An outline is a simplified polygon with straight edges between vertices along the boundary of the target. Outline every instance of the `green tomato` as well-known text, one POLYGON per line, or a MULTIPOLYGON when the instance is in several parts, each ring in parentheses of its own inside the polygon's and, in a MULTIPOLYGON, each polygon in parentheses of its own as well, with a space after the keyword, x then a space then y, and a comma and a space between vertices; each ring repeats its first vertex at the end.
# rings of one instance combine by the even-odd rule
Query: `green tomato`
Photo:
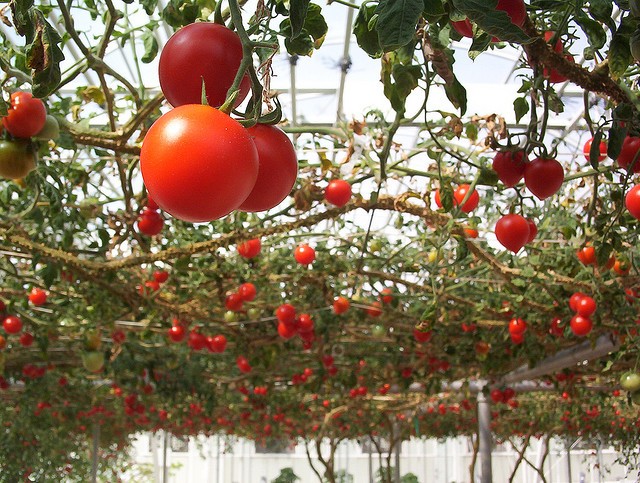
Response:
POLYGON ((249 319, 250 320, 256 320, 260 318, 260 310, 254 307, 253 307, 249 309, 248 308, 247 315, 249 319))
POLYGON ((0 140, 0 176, 9 179, 14 179, 23 178, 36 168, 36 157, 28 141, 24 140, 16 140, 12 141, 4 140, 0 140))
POLYGON ((625 373, 621 377, 620 382, 620 386, 624 389, 628 391, 635 392, 640 390, 640 374, 630 371, 625 373))
POLYGON ((57 140, 60 135, 60 131, 59 124, 56 118, 51 115, 47 115, 44 126, 34 137, 35 139, 42 140, 57 140))
POLYGON ((225 312, 224 317, 225 322, 230 323, 237 321, 237 317, 236 312, 230 311, 230 310, 225 312))
POLYGON ((369 242, 369 250, 371 253, 375 253, 379 252, 382 248, 382 241, 379 239, 374 239, 369 242))
POLYGON ((103 353, 98 351, 89 351, 82 354, 82 363, 86 370, 93 373, 98 372, 103 368, 105 362, 103 353))
POLYGON ((381 338, 385 336, 387 332, 385 327, 382 325, 376 324, 371 328, 371 332, 372 336, 377 338, 381 338))

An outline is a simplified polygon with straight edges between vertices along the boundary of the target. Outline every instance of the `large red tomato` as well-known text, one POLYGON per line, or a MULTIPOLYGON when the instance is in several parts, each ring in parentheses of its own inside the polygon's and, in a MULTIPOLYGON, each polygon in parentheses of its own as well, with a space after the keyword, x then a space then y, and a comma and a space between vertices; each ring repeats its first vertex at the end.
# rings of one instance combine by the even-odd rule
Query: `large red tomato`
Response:
POLYGON ((624 140, 621 150, 616 161, 623 168, 629 170, 630 165, 633 163, 633 172, 636 173, 640 172, 640 137, 627 136, 624 140))
POLYGON ((558 192, 564 181, 564 170, 561 164, 557 160, 550 158, 540 157, 535 159, 526 165, 524 177, 526 187, 537 197, 542 201, 558 192))
POLYGON ((46 109, 42 101, 37 98, 33 98, 31 93, 19 91, 11 94, 11 101, 7 116, 2 119, 3 124, 9 133, 18 138, 28 138, 35 135, 41 131, 45 124, 46 120, 46 109))
MULTIPOLYGON (((243 57, 241 41, 236 33, 222 25, 212 23, 201 22, 188 25, 179 30, 171 37, 162 50, 159 61, 159 78, 161 88, 168 102, 175 107, 187 104, 201 104, 202 85, 204 81, 208 104, 217 108, 224 103, 228 90, 232 85, 243 57)), ((237 105, 245 98, 250 88, 250 80, 245 76, 240 86, 240 91, 235 103, 237 105)))
POLYGON ((529 238, 530 232, 528 221, 522 216, 515 214, 509 214, 500 218, 496 224, 495 229, 496 239, 506 248, 515 253, 517 253, 521 248, 527 244, 529 238))
POLYGON ((633 217, 640 220, 640 184, 639 184, 632 187, 626 195, 625 198, 625 205, 628 210, 633 217))
MULTIPOLYGON (((520 26, 522 26, 526 17, 526 7, 523 0, 498 0, 496 7, 496 10, 505 11, 510 18, 513 24, 520 26)), ((452 22, 454 29, 461 35, 469 38, 473 37, 473 28, 469 19, 465 19, 464 21, 452 22)), ((496 37, 492 37, 492 42, 497 42, 500 40, 496 37)))
POLYGON ((140 156, 140 164, 145 186, 154 200, 163 210, 184 221, 195 222, 211 221, 223 217, 240 206, 254 188, 258 174, 258 154, 254 144, 245 128, 226 114, 206 105, 191 104, 178 107, 161 116, 150 128, 144 139, 140 156))
POLYGON ((247 129, 257 149, 259 162, 258 176, 254 188, 246 199, 240 206, 240 210, 251 212, 265 211, 278 205, 291 191, 297 177, 298 169, 297 155, 291 142, 283 131, 272 125, 258 124, 247 129))
POLYGON ((526 152, 522 149, 517 151, 500 151, 496 153, 492 165, 493 170, 497 173, 498 177, 506 187, 512 187, 519 183, 523 178, 527 161, 528 161, 526 152))

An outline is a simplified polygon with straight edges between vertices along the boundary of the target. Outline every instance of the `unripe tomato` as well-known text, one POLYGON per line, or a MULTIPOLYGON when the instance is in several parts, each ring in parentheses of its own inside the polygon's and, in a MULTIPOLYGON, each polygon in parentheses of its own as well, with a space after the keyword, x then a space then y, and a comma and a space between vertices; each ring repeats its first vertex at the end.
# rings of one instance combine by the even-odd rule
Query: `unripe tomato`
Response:
POLYGON ((47 115, 45 106, 41 100, 33 97, 31 93, 19 91, 11 94, 10 106, 6 117, 2 118, 3 125, 9 133, 18 138, 28 138, 37 134, 41 131, 45 124, 47 115))
POLYGON ((261 240, 257 238, 238 244, 237 248, 239 255, 247 259, 255 258, 259 254, 261 250, 261 240))
POLYGON ((352 189, 349 183, 341 179, 332 179, 325 190, 324 196, 327 202, 339 207, 341 207, 347 204, 351 198, 352 194, 352 189))
POLYGON ((250 212, 256 212, 268 210, 280 204, 289 194, 296 181, 298 170, 297 156, 294 147, 286 134, 276 126, 262 124, 258 124, 247 129, 256 147, 259 160, 258 175, 254 186, 247 198, 239 205, 238 210, 250 212))
POLYGON ((248 197, 255 185, 258 174, 259 161, 257 150, 247 130, 228 115, 209 106, 191 104, 178 107, 161 116, 151 127, 144 138, 140 156, 140 165, 145 185, 149 193, 160 207, 175 217, 188 222, 204 222, 221 218, 239 207, 248 197))
POLYGON ((8 179, 17 179, 26 177, 29 173, 35 169, 36 165, 36 157, 28 142, 28 141, 18 139, 14 141, 4 140, 0 140, 0 177, 8 179))
POLYGON ((315 259, 315 250, 307 244, 301 244, 295 249, 294 256, 296 262, 302 265, 308 265, 312 263, 315 259))
POLYGON ((623 374, 620 379, 620 386, 625 390, 633 392, 640 391, 640 375, 636 372, 630 371, 623 374))
MULTIPOLYGON (((175 107, 187 104, 201 104, 201 97, 203 82, 206 90, 207 103, 215 108, 223 104, 240 66, 243 55, 241 42, 237 34, 224 26, 216 23, 198 22, 186 26, 177 31, 164 46, 159 59, 159 78, 161 88, 168 102, 175 107)), ((239 105, 250 90, 250 80, 244 76, 234 105, 239 105)))

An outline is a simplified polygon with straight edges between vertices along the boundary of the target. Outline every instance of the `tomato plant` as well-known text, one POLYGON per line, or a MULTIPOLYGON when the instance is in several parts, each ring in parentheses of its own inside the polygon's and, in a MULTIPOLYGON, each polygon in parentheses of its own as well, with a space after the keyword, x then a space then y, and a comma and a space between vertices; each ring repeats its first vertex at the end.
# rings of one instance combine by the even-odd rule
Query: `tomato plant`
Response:
MULTIPOLYGON (((461 210, 466 213, 470 213, 472 211, 478 206, 480 199, 478 192, 474 188, 466 202, 462 205, 461 210)), ((471 185, 463 184, 454 189, 454 205, 459 207, 462 202, 469 191, 471 185)), ((438 207, 442 208, 442 204, 440 196, 440 191, 436 189, 435 196, 435 201, 438 207)))
POLYGON ((11 94, 11 101, 7 116, 2 118, 3 125, 7 131, 15 137, 20 138, 28 138, 37 134, 41 131, 45 124, 46 120, 46 109, 43 102, 39 99, 33 97, 31 93, 18 91, 11 94))
POLYGON ((189 104, 175 108, 162 116, 151 126, 144 139, 140 155, 140 166, 145 185, 154 200, 161 208, 177 218, 191 222, 211 221, 225 216, 240 206, 250 194, 256 182, 259 163, 256 148, 247 130, 229 116, 209 106, 189 104))
MULTIPOLYGON (((162 50, 159 62, 159 78, 162 91, 169 103, 175 107, 187 104, 201 104, 202 87, 204 82, 207 101, 210 106, 218 107, 223 104, 240 66, 243 55, 241 42, 237 34, 223 25, 205 22, 188 24, 173 34, 162 50)), ((250 86, 249 78, 244 76, 234 105, 239 105, 249 92, 250 86)))
MULTIPOLYGON (((496 7, 496 10, 505 12, 509 17, 514 25, 522 26, 526 17, 526 6, 522 0, 498 0, 496 7)), ((464 20, 451 22, 455 30, 461 35, 469 38, 473 37, 473 27, 468 18, 464 20)), ((492 42, 499 42, 500 38, 492 37, 492 42)))
POLYGON ((616 160, 619 166, 629 171, 630 170, 635 173, 640 173, 640 163, 637 158, 640 158, 640 137, 626 136, 623 142, 621 150, 616 160))

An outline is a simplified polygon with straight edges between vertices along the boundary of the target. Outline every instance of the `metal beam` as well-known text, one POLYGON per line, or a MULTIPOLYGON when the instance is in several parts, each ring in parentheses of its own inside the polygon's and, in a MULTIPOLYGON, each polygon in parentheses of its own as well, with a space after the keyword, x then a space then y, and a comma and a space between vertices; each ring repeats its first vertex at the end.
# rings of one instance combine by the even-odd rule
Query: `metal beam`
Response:
POLYGON ((492 463, 491 459, 493 442, 490 428, 491 416, 490 404, 483 392, 481 390, 477 395, 477 402, 479 447, 479 451, 481 467, 481 483, 492 483, 492 463))

